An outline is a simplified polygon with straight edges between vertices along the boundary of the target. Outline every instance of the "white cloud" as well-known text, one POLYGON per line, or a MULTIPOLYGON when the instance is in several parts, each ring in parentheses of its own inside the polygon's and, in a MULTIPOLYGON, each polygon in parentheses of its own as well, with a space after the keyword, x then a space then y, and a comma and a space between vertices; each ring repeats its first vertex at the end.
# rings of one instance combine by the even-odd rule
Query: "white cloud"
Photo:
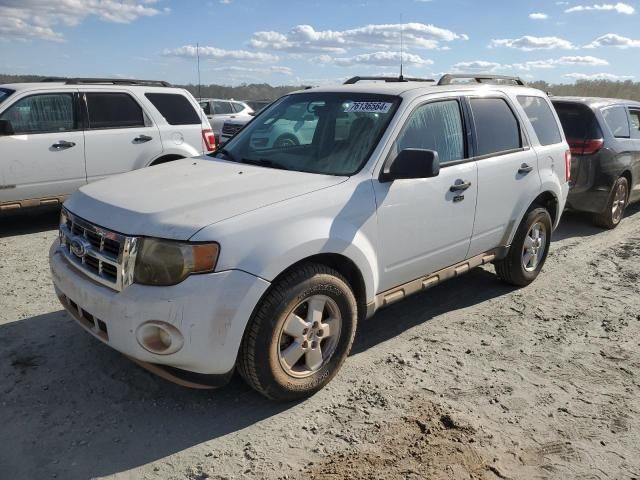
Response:
POLYGON ((529 18, 533 20, 544 20, 548 19, 548 15, 546 13, 536 12, 537 13, 533 13, 529 14, 529 18))
POLYGON ((456 73, 491 73, 497 70, 504 68, 504 66, 498 63, 480 60, 476 60, 478 61, 462 62, 457 63, 452 66, 452 71, 456 73))
POLYGON ((424 59, 418 55, 407 53, 401 54, 400 52, 386 51, 362 54, 349 57, 327 59, 327 57, 322 57, 325 63, 333 63, 339 66, 347 67, 352 66, 361 65, 382 66, 380 67, 393 66, 399 67, 401 56, 404 64, 407 65, 421 66, 432 65, 433 61, 429 59, 424 59))
POLYGON ((87 0, 83 1, 73 0, 0 0, 0 38, 6 39, 10 38, 24 40, 39 39, 51 41, 64 41, 64 35, 57 30, 57 26, 76 26, 86 18, 92 16, 108 22, 123 23, 130 23, 142 17, 154 16, 170 10, 166 8, 162 10, 155 7, 159 0, 87 0))
POLYGON ((585 46, 585 48, 610 47, 614 47, 622 49, 631 48, 640 48, 640 40, 636 40, 621 36, 613 33, 610 33, 599 37, 593 41, 589 44, 585 46))
POLYGON ((565 13, 570 13, 588 11, 614 11, 621 14, 631 15, 635 13, 635 8, 628 4, 619 2, 615 4, 604 4, 584 5, 580 5, 569 8, 565 10, 565 13))
POLYGON ((234 65, 223 65, 205 69, 207 71, 225 72, 254 74, 273 74, 292 75, 293 73, 291 68, 284 66, 258 67, 253 67, 234 65))
POLYGON ((272 55, 261 52, 252 52, 244 50, 227 50, 209 46, 199 46, 187 45, 181 47, 163 50, 162 54, 166 56, 171 56, 193 58, 198 55, 202 58, 209 58, 219 60, 231 60, 257 62, 273 62, 278 60, 277 56, 272 55))
POLYGON ((618 75, 607 73, 585 74, 581 73, 570 73, 563 76, 569 78, 576 80, 604 80, 617 81, 633 79, 635 77, 631 76, 618 75))
POLYGON ((567 40, 557 37, 536 37, 527 35, 516 39, 495 39, 490 42, 490 47, 506 47, 526 51, 560 49, 574 49, 575 47, 572 43, 567 40))
POLYGON ((528 71, 536 69, 551 69, 560 66, 572 65, 577 66, 604 66, 608 65, 607 60, 590 56, 564 56, 556 59, 537 60, 511 64, 502 64, 494 62, 479 60, 468 62, 461 62, 453 65, 452 69, 456 72, 466 72, 477 73, 481 72, 488 73, 507 70, 517 70, 528 71))
POLYGON ((401 32, 406 46, 424 49, 434 49, 441 48, 441 43, 468 39, 467 35, 458 33, 429 24, 415 23, 403 24, 372 24, 352 29, 337 31, 330 30, 318 31, 311 25, 298 25, 294 27, 287 33, 272 31, 261 31, 255 33, 249 43, 252 47, 260 49, 281 50, 292 52, 325 52, 337 54, 344 53, 350 48, 355 47, 381 48, 388 47, 399 47, 401 32))

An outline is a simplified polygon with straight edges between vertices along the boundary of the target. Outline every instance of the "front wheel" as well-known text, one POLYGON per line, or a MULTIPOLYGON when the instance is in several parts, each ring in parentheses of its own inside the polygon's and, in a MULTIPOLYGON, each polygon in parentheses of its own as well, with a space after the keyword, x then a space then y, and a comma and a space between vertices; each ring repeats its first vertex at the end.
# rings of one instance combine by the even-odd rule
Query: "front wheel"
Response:
POLYGON ((529 210, 518 227, 512 244, 507 255, 504 259, 495 262, 496 274, 506 282, 518 286, 526 286, 535 280, 543 266, 548 254, 552 230, 552 223, 551 218, 547 210, 541 207, 536 207, 529 210))
POLYGON ((337 271, 318 264, 306 264, 292 271, 274 284, 258 306, 247 328, 239 354, 238 370, 249 385, 267 397, 275 400, 290 401, 310 396, 325 386, 337 372, 349 353, 356 330, 357 316, 357 305, 355 297, 347 281, 337 271))
POLYGON ((594 216, 594 223, 598 226, 609 229, 616 228, 622 219, 627 204, 629 189, 629 183, 625 177, 619 177, 615 183, 609 196, 605 210, 605 211, 594 216))

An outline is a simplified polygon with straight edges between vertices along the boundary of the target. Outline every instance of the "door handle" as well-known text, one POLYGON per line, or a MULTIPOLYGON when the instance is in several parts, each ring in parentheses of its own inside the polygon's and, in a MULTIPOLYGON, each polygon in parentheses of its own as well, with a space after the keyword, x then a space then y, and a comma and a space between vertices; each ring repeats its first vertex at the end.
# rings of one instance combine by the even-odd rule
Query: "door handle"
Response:
POLYGON ((64 140, 60 140, 60 141, 51 145, 51 149, 52 148, 56 150, 62 150, 74 147, 76 144, 73 142, 69 142, 64 140))
POLYGON ((134 142, 137 143, 144 143, 152 140, 152 138, 151 136, 143 135, 139 135, 138 137, 134 138, 134 142))
POLYGON ((471 182, 460 182, 462 183, 457 183, 451 186, 449 190, 451 191, 449 192, 459 192, 467 190, 471 185, 471 182))
POLYGON ((532 171, 533 169, 533 167, 525 163, 523 163, 518 170, 518 173, 521 174, 526 174, 532 171))

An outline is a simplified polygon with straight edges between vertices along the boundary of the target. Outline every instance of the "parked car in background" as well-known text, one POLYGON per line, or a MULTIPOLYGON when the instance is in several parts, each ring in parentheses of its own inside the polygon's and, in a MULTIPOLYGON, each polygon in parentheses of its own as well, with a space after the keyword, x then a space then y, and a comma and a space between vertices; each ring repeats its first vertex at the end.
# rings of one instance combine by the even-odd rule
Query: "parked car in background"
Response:
POLYGON ((615 228, 623 218, 624 210, 629 203, 640 200, 640 103, 627 100, 577 97, 552 97, 552 101, 558 114, 572 152, 571 188, 567 204, 570 209, 592 213, 595 224, 605 228, 615 228))
POLYGON ((223 125, 226 120, 240 118, 250 120, 254 111, 250 106, 243 102, 230 100, 218 99, 201 99, 199 102, 206 116, 217 139, 219 140, 223 125))
POLYGON ((0 85, 0 210, 61 203, 70 194, 84 184, 113 175, 182 158, 199 155, 214 150, 215 146, 211 129, 196 101, 186 90, 172 87, 166 82, 117 79, 70 79, 59 81, 0 85))
POLYGON ((515 85, 454 85, 452 76, 444 76, 437 86, 390 77, 386 83, 354 86, 355 79, 342 86, 310 89, 287 95, 267 108, 221 149, 202 159, 185 160, 85 186, 65 203, 60 222, 60 235, 50 249, 50 263, 56 294, 75 320, 98 339, 163 377, 188 385, 223 385, 237 369, 251 386, 271 399, 292 400, 314 394, 334 377, 350 351, 358 323, 381 308, 484 264, 494 263, 498 277, 511 284, 524 287, 536 279, 547 258, 553 229, 558 225, 567 198, 570 154, 557 117, 546 95, 514 78, 515 85), (263 141, 264 131, 300 123, 298 144, 263 141))

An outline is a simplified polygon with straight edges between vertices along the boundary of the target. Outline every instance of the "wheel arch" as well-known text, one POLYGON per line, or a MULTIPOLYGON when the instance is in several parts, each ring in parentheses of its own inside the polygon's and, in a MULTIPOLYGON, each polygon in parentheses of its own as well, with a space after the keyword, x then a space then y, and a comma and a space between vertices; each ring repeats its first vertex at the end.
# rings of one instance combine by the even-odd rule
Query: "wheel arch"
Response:
POLYGON ((151 161, 148 165, 149 166, 154 166, 185 158, 187 158, 185 156, 178 154, 165 154, 151 161))

